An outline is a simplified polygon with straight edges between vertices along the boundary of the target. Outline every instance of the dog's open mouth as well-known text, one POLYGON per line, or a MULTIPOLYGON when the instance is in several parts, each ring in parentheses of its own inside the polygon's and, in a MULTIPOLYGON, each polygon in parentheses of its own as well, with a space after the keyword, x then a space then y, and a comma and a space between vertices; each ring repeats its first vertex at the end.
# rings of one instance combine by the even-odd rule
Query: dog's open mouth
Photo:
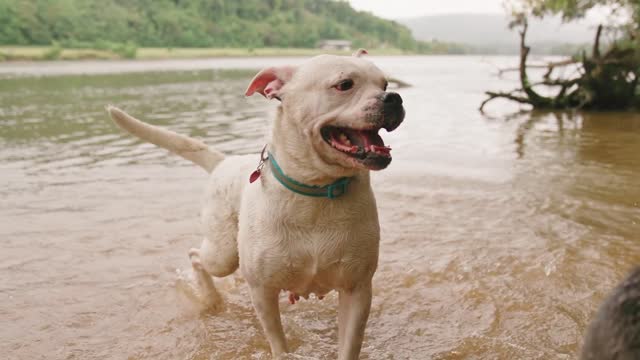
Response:
POLYGON ((380 128, 365 130, 331 126, 327 126, 321 129, 322 138, 333 148, 361 162, 367 167, 373 169, 384 169, 391 161, 390 147, 385 145, 383 140, 378 133, 380 128))

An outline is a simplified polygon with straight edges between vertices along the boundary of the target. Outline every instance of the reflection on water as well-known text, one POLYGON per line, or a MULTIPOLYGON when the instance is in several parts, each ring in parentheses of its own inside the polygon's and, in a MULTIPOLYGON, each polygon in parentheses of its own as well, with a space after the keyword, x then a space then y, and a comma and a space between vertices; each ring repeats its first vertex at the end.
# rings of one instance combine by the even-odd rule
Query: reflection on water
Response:
MULTIPOLYGON (((640 115, 629 113, 517 113, 513 105, 495 102, 491 119, 477 113, 483 89, 509 87, 509 81, 490 78, 491 62, 504 63, 515 59, 460 57, 391 57, 374 59, 387 72, 415 86, 400 90, 407 108, 407 121, 395 132, 383 136, 394 149, 394 161, 389 169, 374 175, 383 233, 379 271, 374 279, 375 295, 363 355, 363 359, 575 359, 584 329, 600 300, 632 264, 640 264, 640 115)), ((199 243, 198 214, 205 173, 183 160, 123 134, 109 122, 102 107, 111 102, 146 120, 198 138, 228 153, 258 152, 274 105, 257 97, 246 99, 241 95, 254 71, 228 69, 230 59, 207 62, 214 71, 188 61, 148 64, 152 72, 80 75, 97 71, 90 66, 66 64, 76 75, 35 77, 8 76, 0 81, 0 246, 0 319, 0 351, 18 359, 269 359, 268 348, 252 310, 244 282, 238 274, 220 281, 230 307, 221 314, 202 313, 178 287, 176 269, 188 269, 186 250, 199 243)), ((335 293, 323 301, 309 300, 292 306, 281 300, 286 336, 299 359, 330 359, 336 357, 335 293)), ((239 60, 242 69, 266 65, 261 59, 239 60)), ((273 59, 280 63, 301 59, 273 59)))
POLYGON ((180 73, 144 73, 121 75, 75 76, 37 78, 21 78, 5 79, 0 82, 0 139, 7 142, 17 153, 10 152, 0 155, 0 161, 20 161, 31 171, 48 168, 87 166, 103 161, 128 162, 137 162, 143 159, 147 163, 154 163, 153 159, 165 161, 166 156, 161 152, 152 153, 148 151, 149 146, 125 135, 104 119, 104 102, 112 102, 134 113, 144 114, 147 120, 163 126, 173 124, 176 130, 197 137, 205 137, 222 150, 241 152, 251 151, 253 143, 262 138, 266 121, 263 108, 250 104, 238 107, 240 99, 237 95, 244 91, 244 81, 250 73, 243 71, 228 71, 199 71, 180 73))

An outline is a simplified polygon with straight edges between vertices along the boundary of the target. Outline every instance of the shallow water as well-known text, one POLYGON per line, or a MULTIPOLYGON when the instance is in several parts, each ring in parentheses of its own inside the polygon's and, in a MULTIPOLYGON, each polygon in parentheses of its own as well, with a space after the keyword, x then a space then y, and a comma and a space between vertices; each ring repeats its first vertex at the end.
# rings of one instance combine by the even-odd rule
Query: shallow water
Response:
MULTIPOLYGON (((485 117, 476 111, 486 89, 511 88, 515 79, 498 80, 492 74, 498 64, 514 64, 515 58, 445 57, 388 57, 372 59, 386 72, 415 86, 401 90, 408 116, 400 129, 383 137, 393 147, 394 161, 388 169, 373 176, 382 226, 381 262, 374 280, 374 298, 362 359, 575 359, 587 323, 605 294, 640 257, 640 115, 631 113, 513 114, 518 108, 508 103, 492 102, 485 117)), ((182 290, 176 270, 189 268, 186 250, 199 244, 198 211, 206 174, 190 163, 116 130, 102 108, 111 102, 146 120, 201 139, 227 153, 252 153, 261 149, 274 105, 258 97, 245 99, 242 94, 255 69, 267 65, 301 61, 296 58, 278 59, 235 59, 153 62, 0 64, 0 320, 0 352, 13 359, 269 359, 269 349, 252 309, 245 284, 239 273, 218 282, 228 300, 228 310, 218 314, 203 312, 182 290)), ((283 295, 281 302, 285 330, 296 359, 331 359, 336 357, 336 295, 289 305, 283 295)))

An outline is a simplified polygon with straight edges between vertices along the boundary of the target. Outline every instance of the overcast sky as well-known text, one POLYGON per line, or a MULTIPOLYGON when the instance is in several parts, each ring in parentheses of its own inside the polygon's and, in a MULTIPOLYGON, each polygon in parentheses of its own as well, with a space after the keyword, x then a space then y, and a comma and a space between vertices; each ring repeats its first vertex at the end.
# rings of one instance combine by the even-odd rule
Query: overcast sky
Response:
POLYGON ((415 17, 425 15, 456 13, 504 13, 502 6, 503 0, 348 0, 355 9, 369 11, 378 16, 391 19, 398 18, 415 17))
MULTIPOLYGON (((473 13, 506 14, 505 10, 502 5, 505 0, 348 0, 355 9, 360 10, 368 11, 378 16, 389 19, 394 19, 416 17, 427 15, 459 13, 473 13)), ((586 23, 598 23, 607 21, 605 15, 609 13, 606 9, 597 9, 588 13, 586 23)))

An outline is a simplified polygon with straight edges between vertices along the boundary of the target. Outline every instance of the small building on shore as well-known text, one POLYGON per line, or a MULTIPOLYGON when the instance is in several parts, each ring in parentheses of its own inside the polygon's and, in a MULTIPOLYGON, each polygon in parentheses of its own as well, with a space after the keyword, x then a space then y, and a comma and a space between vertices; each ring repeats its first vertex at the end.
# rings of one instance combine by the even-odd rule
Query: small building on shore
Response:
POLYGON ((350 51, 352 46, 352 42, 348 40, 330 39, 326 40, 322 40, 317 43, 317 48, 324 50, 339 50, 350 51))

